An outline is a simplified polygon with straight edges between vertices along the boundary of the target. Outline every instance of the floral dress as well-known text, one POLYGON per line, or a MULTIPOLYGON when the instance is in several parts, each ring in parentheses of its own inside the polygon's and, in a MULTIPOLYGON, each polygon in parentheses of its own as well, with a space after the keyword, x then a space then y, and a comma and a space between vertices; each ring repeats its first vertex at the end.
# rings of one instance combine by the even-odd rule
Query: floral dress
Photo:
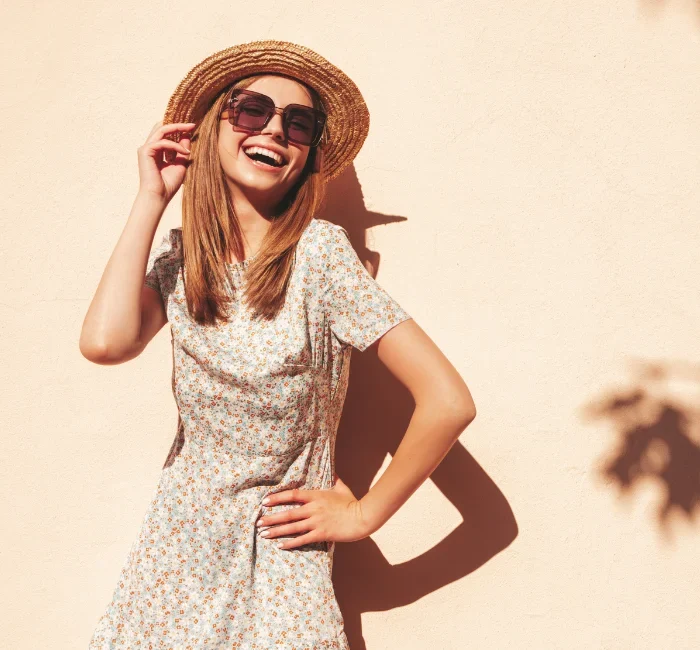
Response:
POLYGON ((272 321, 254 321, 239 295, 252 257, 229 266, 236 294, 230 321, 213 327, 201 326, 189 317, 184 296, 181 228, 172 228, 149 256, 145 284, 161 294, 171 327, 173 351, 173 391, 179 413, 178 433, 137 537, 127 556, 111 598, 90 641, 89 650, 125 649, 132 650, 350 650, 331 579, 334 543, 324 541, 282 550, 276 544, 295 535, 264 539, 254 525, 261 516, 300 506, 292 502, 265 507, 261 502, 268 494, 290 489, 332 489, 335 475, 335 437, 347 390, 352 346, 362 351, 410 315, 374 280, 353 251, 345 229, 324 219, 312 219, 297 244, 284 307, 272 321))

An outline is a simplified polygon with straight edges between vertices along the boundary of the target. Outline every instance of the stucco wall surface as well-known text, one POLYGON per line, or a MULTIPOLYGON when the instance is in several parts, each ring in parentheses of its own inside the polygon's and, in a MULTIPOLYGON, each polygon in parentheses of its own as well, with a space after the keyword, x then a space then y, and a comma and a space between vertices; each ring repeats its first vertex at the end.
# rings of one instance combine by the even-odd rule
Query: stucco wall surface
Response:
MULTIPOLYGON (((139 188, 136 151, 163 113, 168 96, 190 67, 209 54, 238 42, 275 37, 308 45, 345 70, 361 88, 371 112, 370 134, 353 167, 335 183, 326 217, 349 226, 362 259, 380 254, 378 279, 442 348, 472 389, 479 413, 435 473, 382 529, 361 544, 339 545, 336 555, 336 587, 354 650, 685 649, 700 648, 698 542, 700 356, 698 287, 700 131, 700 8, 691 2, 431 2, 398 1, 229 3, 124 2, 18 3, 5 7, 0 103, 3 131, 1 371, 3 389, 1 611, 2 647, 18 650, 85 648, 148 506, 175 431, 176 411, 170 387, 170 334, 166 327, 138 359, 112 368, 90 364, 77 350, 82 319, 139 188)), ((355 353, 352 384, 338 442, 339 473, 359 495, 383 472, 410 417, 410 402, 377 360, 355 353)), ((156 236, 180 222, 179 195, 168 208, 156 236)))

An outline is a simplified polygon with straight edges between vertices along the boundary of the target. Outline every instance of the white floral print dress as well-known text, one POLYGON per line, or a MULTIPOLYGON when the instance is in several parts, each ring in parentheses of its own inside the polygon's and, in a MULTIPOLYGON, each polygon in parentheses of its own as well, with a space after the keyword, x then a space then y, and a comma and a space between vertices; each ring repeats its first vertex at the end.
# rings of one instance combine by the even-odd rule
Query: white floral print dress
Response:
POLYGON ((173 334, 173 390, 179 413, 178 434, 137 537, 127 556, 112 597, 90 641, 89 650, 125 649, 132 650, 350 650, 331 579, 334 543, 320 542, 282 550, 276 544, 291 537, 262 538, 254 525, 261 516, 300 505, 291 502, 268 507, 261 504, 266 495, 288 489, 331 489, 335 474, 335 438, 348 384, 351 348, 363 350, 410 315, 371 277, 354 251, 344 228, 323 219, 312 219, 299 240, 285 305, 273 321, 254 321, 239 296, 251 258, 229 265, 236 290, 236 308, 229 322, 213 327, 202 327, 189 317, 184 296, 181 228, 173 228, 150 253, 145 283, 162 295, 173 334))

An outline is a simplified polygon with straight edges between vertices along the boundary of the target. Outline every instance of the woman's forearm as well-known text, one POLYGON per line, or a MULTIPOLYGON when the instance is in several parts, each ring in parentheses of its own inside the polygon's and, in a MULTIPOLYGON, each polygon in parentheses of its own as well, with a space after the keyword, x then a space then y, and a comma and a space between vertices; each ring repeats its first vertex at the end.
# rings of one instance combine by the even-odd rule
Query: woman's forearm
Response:
POLYGON ((409 498, 437 467, 461 434, 475 416, 470 410, 459 408, 442 403, 427 402, 416 406, 406 432, 389 465, 377 481, 360 501, 363 517, 368 523, 371 532, 378 530, 409 498))
POLYGON ((85 356, 107 360, 125 358, 138 342, 141 324, 141 293, 144 281, 147 263, 157 227, 167 204, 154 195, 138 192, 124 229, 106 266, 84 320, 80 337, 80 349, 85 356))

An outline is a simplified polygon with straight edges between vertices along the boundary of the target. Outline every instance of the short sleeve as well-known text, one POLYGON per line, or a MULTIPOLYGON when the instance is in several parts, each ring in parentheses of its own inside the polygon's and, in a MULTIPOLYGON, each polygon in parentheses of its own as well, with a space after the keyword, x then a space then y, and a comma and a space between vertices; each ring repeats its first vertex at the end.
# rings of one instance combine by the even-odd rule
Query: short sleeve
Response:
POLYGON ((182 233, 181 228, 173 228, 163 237, 159 244, 152 249, 149 255, 146 270, 144 285, 154 289, 164 299, 174 290, 182 259, 182 233))
POLYGON ((332 332, 340 341, 363 351, 388 331, 403 321, 412 318, 400 305, 372 276, 362 263, 351 245, 347 232, 343 227, 328 222, 327 235, 324 235, 322 246, 325 260, 322 271, 324 277, 321 298, 325 314, 332 332))

